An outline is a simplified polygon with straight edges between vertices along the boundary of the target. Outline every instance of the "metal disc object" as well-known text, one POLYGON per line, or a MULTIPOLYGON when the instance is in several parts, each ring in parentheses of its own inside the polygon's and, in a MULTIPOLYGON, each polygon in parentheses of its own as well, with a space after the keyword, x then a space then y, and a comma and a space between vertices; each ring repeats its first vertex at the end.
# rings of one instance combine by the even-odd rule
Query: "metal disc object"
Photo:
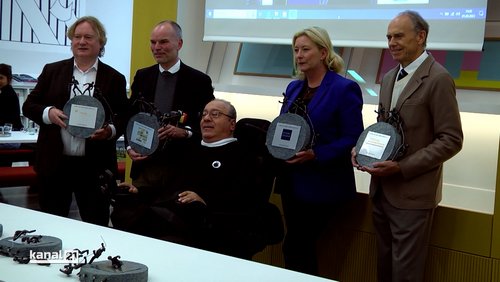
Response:
POLYGON ((142 282, 148 280, 148 268, 146 265, 134 262, 128 261, 123 261, 121 267, 117 269, 113 267, 112 262, 108 260, 106 261, 98 261, 91 264, 86 264, 82 266, 79 273, 79 277, 80 281, 96 281, 119 282, 142 282))
POLYGON ((363 166, 372 167, 374 162, 379 162, 391 159, 395 156, 402 144, 402 139, 395 127, 388 123, 384 122, 378 122, 366 128, 361 134, 355 147, 357 163, 363 166))
POLYGON ((302 116, 291 113, 284 113, 273 120, 267 132, 266 143, 268 150, 273 157, 284 160, 287 160, 291 158, 296 154, 311 144, 312 135, 310 127, 306 120, 302 116))
MULTIPOLYGON (((35 252, 59 252, 62 248, 62 240, 55 237, 42 235, 39 242, 34 243, 30 243, 23 241, 23 237, 16 239, 18 240, 13 241, 13 237, 8 237, 0 240, 0 254, 13 257, 30 257, 30 251, 35 252)), ((37 235, 29 235, 28 237, 39 236, 37 235)))
POLYGON ((158 130, 160 126, 158 120, 156 116, 145 112, 141 112, 131 117, 127 125, 126 132, 126 136, 130 146, 137 152, 143 155, 149 155, 155 152, 158 147, 159 143, 158 130))
POLYGON ((70 99, 64 106, 63 111, 69 118, 64 122, 66 123, 68 132, 72 135, 76 137, 86 138, 91 136, 95 131, 103 126, 105 118, 105 111, 101 102, 97 99, 91 96, 85 95, 79 95, 70 99))

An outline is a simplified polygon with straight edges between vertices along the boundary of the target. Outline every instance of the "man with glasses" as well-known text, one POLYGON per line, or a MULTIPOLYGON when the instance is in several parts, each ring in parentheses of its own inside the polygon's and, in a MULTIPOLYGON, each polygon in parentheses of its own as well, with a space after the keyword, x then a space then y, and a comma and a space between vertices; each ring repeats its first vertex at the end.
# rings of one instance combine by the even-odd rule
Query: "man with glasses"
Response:
MULTIPOLYGON (((254 220, 255 216, 248 217, 240 215, 250 214, 260 204, 256 172, 257 160, 249 154, 233 135, 236 125, 236 110, 228 101, 216 99, 207 104, 202 112, 202 117, 200 124, 202 139, 201 144, 184 154, 183 162, 179 164, 181 171, 172 185, 176 192, 172 193, 166 192, 148 207, 141 210, 143 216, 136 221, 136 225, 132 229, 143 235, 155 237, 189 245, 229 255, 250 259, 255 251, 254 245, 259 242, 246 241, 245 229, 251 228, 252 224, 247 220, 254 220)), ((123 182, 120 186, 132 193, 141 194, 141 188, 123 182)))

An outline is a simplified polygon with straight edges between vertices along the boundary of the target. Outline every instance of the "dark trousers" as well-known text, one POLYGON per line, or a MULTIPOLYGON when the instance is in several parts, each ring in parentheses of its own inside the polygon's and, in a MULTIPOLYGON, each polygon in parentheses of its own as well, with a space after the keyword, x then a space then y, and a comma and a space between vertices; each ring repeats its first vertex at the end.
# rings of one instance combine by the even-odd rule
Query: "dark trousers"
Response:
POLYGON ((377 237, 377 250, 378 254, 377 269, 378 281, 383 282, 416 281, 424 281, 425 265, 427 254, 434 209, 411 210, 405 209, 399 209, 390 204, 380 188, 373 200, 373 221, 377 237))
POLYGON ((334 204, 327 204, 309 203, 301 201, 288 192, 282 192, 282 202, 286 226, 286 233, 283 246, 283 251, 285 262, 285 267, 288 269, 313 275, 318 275, 317 244, 319 237, 335 214, 334 204))
POLYGON ((91 163, 86 157, 65 157, 56 175, 39 175, 40 186, 39 195, 39 202, 42 211, 47 213, 67 217, 72 203, 73 192, 74 193, 80 215, 83 221, 104 226, 108 226, 109 218, 109 198, 101 191, 98 179, 99 175, 96 165, 91 163))

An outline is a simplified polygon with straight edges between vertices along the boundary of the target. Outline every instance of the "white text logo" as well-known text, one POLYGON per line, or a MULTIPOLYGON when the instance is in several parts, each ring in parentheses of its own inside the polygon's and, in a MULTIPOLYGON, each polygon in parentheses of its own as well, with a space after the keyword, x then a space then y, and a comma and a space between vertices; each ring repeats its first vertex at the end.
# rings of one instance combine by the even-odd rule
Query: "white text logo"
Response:
POLYGON ((78 263, 79 254, 77 250, 68 250, 62 251, 62 250, 55 252, 43 252, 30 250, 30 259, 29 263, 42 264, 61 264, 78 263))

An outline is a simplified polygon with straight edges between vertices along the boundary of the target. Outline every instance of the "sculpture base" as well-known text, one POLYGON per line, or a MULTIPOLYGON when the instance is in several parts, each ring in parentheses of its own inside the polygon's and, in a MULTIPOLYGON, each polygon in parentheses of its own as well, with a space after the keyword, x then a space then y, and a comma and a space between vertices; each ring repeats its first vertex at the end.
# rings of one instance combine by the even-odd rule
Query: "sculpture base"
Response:
MULTIPOLYGON (((30 252, 59 252, 62 248, 62 240, 58 238, 54 237, 48 236, 43 235, 38 242, 34 242, 28 243, 22 241, 22 237, 17 239, 16 241, 13 241, 13 237, 8 237, 0 240, 0 253, 8 256, 22 258, 30 258, 30 252)), ((32 237, 38 235, 30 235, 26 237, 32 237)))
POLYGON ((118 269, 112 266, 112 262, 108 260, 106 261, 102 261, 94 262, 90 264, 83 265, 79 273, 79 277, 80 281, 96 281, 119 282, 140 282, 148 280, 148 269, 145 265, 138 263, 127 261, 122 261, 122 266, 118 269))

